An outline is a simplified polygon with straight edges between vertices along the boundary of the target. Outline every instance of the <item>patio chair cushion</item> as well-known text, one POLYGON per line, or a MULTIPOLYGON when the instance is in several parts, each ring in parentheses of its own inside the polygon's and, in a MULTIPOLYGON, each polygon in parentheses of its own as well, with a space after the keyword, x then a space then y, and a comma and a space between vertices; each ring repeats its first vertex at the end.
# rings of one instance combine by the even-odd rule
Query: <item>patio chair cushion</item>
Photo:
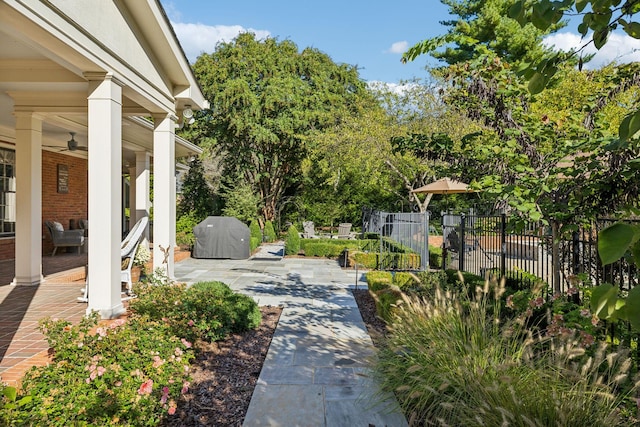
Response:
POLYGON ((64 230, 64 228, 61 223, 54 221, 51 222, 53 230, 61 232, 65 231, 64 230))

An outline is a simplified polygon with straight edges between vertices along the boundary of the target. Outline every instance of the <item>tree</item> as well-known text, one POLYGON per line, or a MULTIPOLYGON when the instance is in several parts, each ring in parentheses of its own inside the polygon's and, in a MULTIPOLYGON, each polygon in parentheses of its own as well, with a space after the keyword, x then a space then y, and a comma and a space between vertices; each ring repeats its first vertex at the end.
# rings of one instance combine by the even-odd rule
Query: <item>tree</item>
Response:
POLYGON ((307 154, 310 134, 335 125, 343 117, 353 111, 356 98, 368 94, 354 66, 336 64, 325 54, 313 48, 306 48, 300 52, 295 44, 288 40, 280 42, 272 37, 259 42, 252 33, 243 33, 232 42, 219 44, 214 53, 200 55, 193 68, 212 107, 199 122, 199 135, 208 135, 218 153, 223 156, 226 173, 234 176, 238 173, 259 194, 262 205, 261 213, 265 220, 272 220, 278 211, 277 206, 287 191, 299 185, 301 177, 301 163, 307 154))
MULTIPOLYGON (((614 31, 619 28, 632 38, 640 39, 640 23, 632 20, 635 14, 640 11, 640 0, 565 0, 553 2, 549 0, 530 1, 526 0, 518 0, 513 3, 509 10, 509 16, 518 21, 523 27, 532 24, 543 32, 555 25, 566 15, 582 16, 582 21, 577 28, 578 32, 582 35, 584 43, 579 49, 568 52, 553 52, 540 59, 529 64, 521 70, 521 74, 529 81, 528 88, 531 93, 539 93, 552 82, 559 65, 579 55, 582 65, 582 52, 591 42, 598 50, 607 44, 609 35, 614 31)), ((621 140, 625 140, 634 136, 640 129, 640 110, 634 108, 619 125, 618 133, 621 140)), ((631 79, 637 84, 640 79, 640 73, 636 73, 631 79)))
POLYGON ((177 208, 178 217, 186 215, 190 215, 199 221, 212 214, 213 210, 213 194, 205 179, 203 165, 201 159, 196 156, 189 163, 189 169, 182 184, 182 193, 177 208))
POLYGON ((458 18, 440 22, 445 26, 450 28, 446 34, 425 40, 411 47, 403 56, 403 62, 411 61, 421 54, 430 54, 435 58, 450 64, 455 64, 471 60, 489 51, 493 52, 505 61, 511 63, 514 67, 518 67, 520 63, 541 59, 547 51, 540 42, 545 35, 562 27, 563 23, 557 21, 543 29, 538 28, 532 24, 522 26, 515 20, 508 17, 508 12, 514 0, 440 0, 444 4, 448 6, 450 14, 458 18))

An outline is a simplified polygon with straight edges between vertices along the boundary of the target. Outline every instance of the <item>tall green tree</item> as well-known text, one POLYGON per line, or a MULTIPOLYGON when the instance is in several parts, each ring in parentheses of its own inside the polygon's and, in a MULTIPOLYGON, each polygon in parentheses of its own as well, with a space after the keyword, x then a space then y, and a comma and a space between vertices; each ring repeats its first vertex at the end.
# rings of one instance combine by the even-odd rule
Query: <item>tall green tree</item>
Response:
MULTIPOLYGON (((591 44, 598 50, 605 46, 611 33, 619 29, 632 38, 640 39, 640 22, 634 20, 640 9, 640 0, 564 0, 560 1, 540 0, 535 1, 527 0, 518 0, 513 2, 509 10, 509 16, 519 22, 523 28, 532 24, 541 31, 547 31, 558 23, 565 15, 582 17, 582 21, 576 28, 583 38, 583 45, 577 49, 566 52, 558 51, 549 53, 543 57, 524 66, 521 73, 528 81, 528 88, 531 93, 538 93, 553 82, 560 64, 573 60, 578 57, 581 66, 584 49, 591 44)), ((618 133, 621 140, 634 137, 640 129, 640 111, 636 108, 629 112, 619 126, 618 133)), ((620 83, 627 86, 631 80, 637 85, 640 80, 640 73, 635 72, 631 79, 620 83)), ((621 92, 625 86, 614 88, 614 92, 621 92)))
POLYGON ((199 221, 205 218, 213 213, 214 200, 212 191, 206 181, 203 164, 200 158, 196 156, 189 163, 189 169, 182 184, 182 192, 180 196, 177 208, 178 217, 186 215, 190 215, 199 221))
POLYGON ((292 41, 269 38, 259 42, 252 33, 242 33, 232 42, 219 44, 213 53, 200 55, 193 68, 212 107, 201 120, 199 133, 210 137, 218 153, 223 156, 226 173, 232 176, 241 174, 245 182, 252 186, 261 199, 261 215, 266 220, 273 220, 278 210, 278 205, 288 189, 296 188, 300 184, 302 160, 307 156, 310 134, 334 126, 345 116, 355 111, 356 99, 367 94, 364 83, 359 77, 356 67, 334 63, 329 56, 312 47, 300 50, 292 41))
POLYGON ((509 17, 509 10, 514 0, 439 0, 448 7, 452 19, 440 22, 448 29, 446 34, 428 39, 418 43, 409 49, 403 56, 403 61, 410 61, 422 54, 429 54, 435 58, 450 64, 454 64, 471 60, 489 51, 493 52, 503 60, 517 67, 522 63, 541 59, 547 51, 541 43, 543 37, 550 32, 555 31, 565 25, 560 22, 556 22, 543 29, 538 28, 532 24, 522 26, 515 20, 509 17))

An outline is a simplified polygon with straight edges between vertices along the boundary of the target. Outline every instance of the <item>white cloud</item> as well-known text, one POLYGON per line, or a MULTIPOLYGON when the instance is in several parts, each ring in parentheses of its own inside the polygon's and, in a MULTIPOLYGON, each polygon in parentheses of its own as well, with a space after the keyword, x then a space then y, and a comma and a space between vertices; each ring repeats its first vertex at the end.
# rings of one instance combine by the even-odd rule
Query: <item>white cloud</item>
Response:
POLYGON ((408 42, 406 41, 400 41, 392 44, 390 48, 386 51, 385 50, 386 53, 401 54, 405 52, 408 48, 408 42))
MULTIPOLYGON (((625 34, 615 33, 611 33, 607 42, 599 51, 591 43, 582 51, 587 54, 596 54, 589 63, 585 64, 585 68, 594 69, 610 64, 611 62, 622 63, 627 63, 640 61, 640 40, 631 37, 625 34)), ((567 51, 573 48, 577 49, 584 45, 586 41, 591 39, 591 33, 583 40, 579 34, 565 32, 551 35, 545 38, 543 43, 548 46, 555 46, 556 49, 567 51)))
POLYGON ((418 85, 417 83, 406 83, 402 84, 396 83, 391 83, 380 81, 374 81, 376 80, 367 82, 367 83, 370 88, 375 91, 388 91, 400 95, 418 85))
POLYGON ((172 22, 172 26, 189 61, 194 62, 197 57, 203 52, 210 53, 214 51, 217 44, 221 42, 230 42, 239 34, 245 32, 251 32, 256 34, 256 38, 260 39, 264 39, 270 36, 270 32, 266 30, 245 29, 244 27, 238 25, 230 26, 219 25, 215 26, 210 26, 202 24, 182 23, 178 23, 172 22))

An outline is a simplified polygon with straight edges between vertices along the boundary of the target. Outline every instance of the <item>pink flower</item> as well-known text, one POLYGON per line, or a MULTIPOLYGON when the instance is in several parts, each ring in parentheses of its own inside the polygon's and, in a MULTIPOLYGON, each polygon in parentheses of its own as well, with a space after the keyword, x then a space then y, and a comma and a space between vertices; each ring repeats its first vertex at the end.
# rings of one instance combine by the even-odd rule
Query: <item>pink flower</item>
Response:
POLYGON ((590 310, 586 308, 580 311, 580 315, 583 317, 590 317, 591 315, 590 310))
POLYGON ((167 402, 169 393, 169 389, 166 385, 162 390, 162 395, 160 400, 161 404, 165 404, 167 402))
POLYGON ((186 394, 189 389, 190 383, 185 381, 181 390, 181 394, 186 394))
POLYGON ((191 343, 185 339, 183 338, 181 338, 181 341, 183 345, 187 348, 191 348, 192 347, 192 343, 191 343))
POLYGON ((154 356, 153 359, 154 360, 153 367, 156 368, 157 368, 163 364, 164 364, 164 360, 163 360, 158 356, 154 356))
POLYGON ((176 411, 176 408, 174 406, 170 406, 172 407, 169 407, 168 412, 169 415, 174 415, 176 411))
POLYGON ((115 320, 108 326, 112 329, 114 329, 125 324, 127 322, 123 319, 117 319, 115 320))
POLYGON ((106 371, 106 368, 99 366, 97 368, 97 372, 98 376, 102 376, 106 371))
POLYGON ((113 384, 117 387, 120 387, 122 385, 122 381, 117 381, 113 384))
POLYGON ((599 320, 598 316, 594 314, 592 317, 591 322, 593 326, 598 326, 599 322, 599 320))
POLYGON ((149 379, 143 383, 140 387, 138 391, 138 394, 142 395, 147 394, 151 394, 153 386, 153 380, 149 379))
POLYGON ((191 327, 194 326, 195 322, 193 320, 189 320, 188 325, 189 326, 191 327))
POLYGON ((574 295, 578 293, 578 289, 576 287, 572 287, 567 290, 567 295, 569 296, 574 295))
POLYGON ((177 357, 178 357, 182 355, 183 355, 183 351, 179 348, 175 348, 174 352, 177 357))
POLYGON ((106 332, 105 328, 101 327, 98 327, 96 330, 96 331, 101 337, 105 337, 107 336, 107 332, 106 332))

